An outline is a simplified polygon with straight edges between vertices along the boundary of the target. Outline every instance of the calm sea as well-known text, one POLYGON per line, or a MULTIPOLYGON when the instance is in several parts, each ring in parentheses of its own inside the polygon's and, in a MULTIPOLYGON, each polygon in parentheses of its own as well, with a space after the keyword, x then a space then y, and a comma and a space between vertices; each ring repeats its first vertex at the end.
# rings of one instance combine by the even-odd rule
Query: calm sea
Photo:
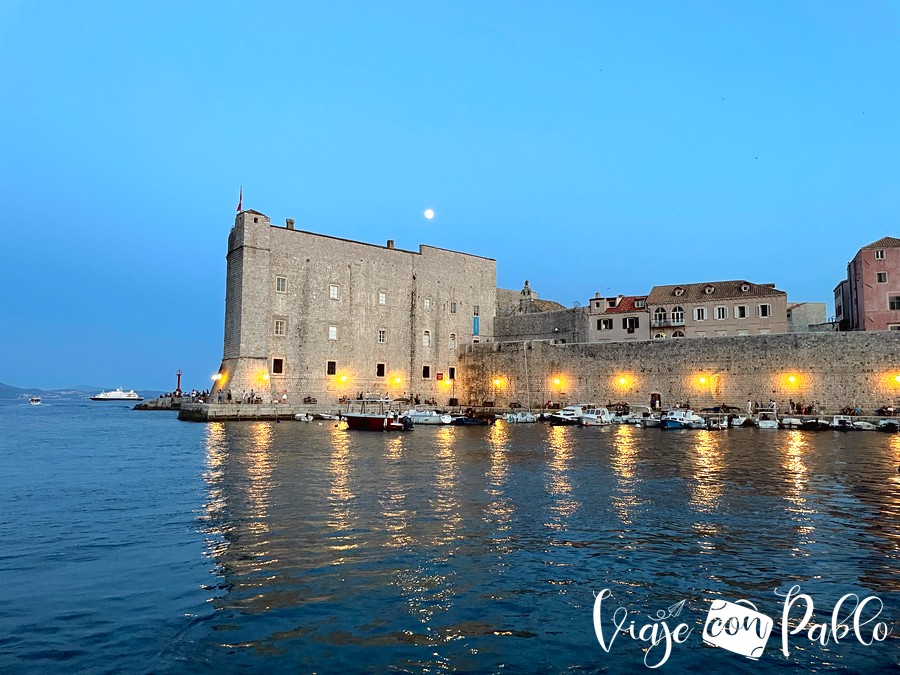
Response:
MULTIPOLYGON (((656 672, 898 672, 900 648, 900 434, 768 431, 670 432, 621 426, 603 429, 498 424, 490 428, 418 427, 408 435, 347 432, 327 423, 180 423, 172 413, 136 412, 121 403, 49 401, 40 406, 0 403, 0 666, 1 672, 541 672, 642 672, 665 656, 665 640, 654 646, 615 631, 615 615, 638 635, 645 624, 690 630, 656 672), (702 633, 712 602, 747 600, 774 625, 758 662, 736 653, 743 634, 732 635, 732 649, 704 646, 702 633), (815 605, 809 624, 830 624, 791 635, 782 652, 784 593, 797 584, 815 605), (838 612, 851 626, 835 643, 830 627, 834 605, 847 593, 870 599, 859 609, 860 641, 852 628, 852 598, 838 612), (613 594, 601 603, 600 626, 609 651, 598 642, 593 616, 596 594, 606 589, 613 594), (894 632, 884 641, 869 642, 881 621, 894 632)), ((805 618, 803 600, 789 609, 790 630, 805 618)))

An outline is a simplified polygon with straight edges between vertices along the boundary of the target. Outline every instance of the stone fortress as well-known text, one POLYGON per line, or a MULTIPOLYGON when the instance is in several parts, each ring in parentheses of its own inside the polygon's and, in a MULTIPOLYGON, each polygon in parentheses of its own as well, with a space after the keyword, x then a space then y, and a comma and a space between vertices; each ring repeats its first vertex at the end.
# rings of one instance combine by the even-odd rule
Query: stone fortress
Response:
POLYGON ((246 400, 250 392, 260 401, 339 403, 362 396, 434 400, 438 406, 492 405, 499 407, 586 402, 648 404, 653 396, 665 406, 688 402, 695 408, 774 401, 785 411, 789 400, 816 403, 822 411, 857 405, 871 413, 877 407, 900 404, 900 330, 857 332, 789 332, 787 295, 772 285, 735 281, 656 287, 648 295, 590 299, 586 307, 569 308, 540 298, 527 282, 521 292, 497 288, 494 259, 421 245, 417 252, 341 239, 294 229, 292 219, 277 227, 264 214, 247 209, 237 215, 228 240, 224 353, 212 394, 231 392, 233 401, 246 400))

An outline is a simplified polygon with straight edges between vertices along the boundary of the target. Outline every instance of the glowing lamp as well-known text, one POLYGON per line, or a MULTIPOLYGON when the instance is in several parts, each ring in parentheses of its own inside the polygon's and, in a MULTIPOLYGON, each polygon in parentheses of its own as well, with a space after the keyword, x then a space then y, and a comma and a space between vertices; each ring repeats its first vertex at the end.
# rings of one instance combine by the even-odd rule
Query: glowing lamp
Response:
POLYGON ((706 384, 707 382, 707 378, 705 377, 700 377, 699 380, 700 384, 706 384))
POLYGON ((262 377, 264 381, 265 380, 269 380, 270 378, 269 374, 268 373, 264 373, 262 377))
POLYGON ((341 382, 345 382, 347 381, 347 377, 346 375, 342 375, 340 378, 341 382))
POLYGON ((894 378, 896 382, 900 383, 900 374, 899 374, 894 378))
POLYGON ((500 380, 499 378, 495 378, 493 382, 493 383, 495 386, 499 386, 500 384, 500 380))
POLYGON ((400 377, 396 377, 394 381, 394 383, 398 385, 401 384, 402 381, 400 377))
POLYGON ((788 377, 788 381, 789 383, 794 384, 796 381, 796 377, 792 375, 788 377))
POLYGON ((560 383, 560 379, 558 378, 554 378, 553 383, 555 385, 559 385, 560 383))

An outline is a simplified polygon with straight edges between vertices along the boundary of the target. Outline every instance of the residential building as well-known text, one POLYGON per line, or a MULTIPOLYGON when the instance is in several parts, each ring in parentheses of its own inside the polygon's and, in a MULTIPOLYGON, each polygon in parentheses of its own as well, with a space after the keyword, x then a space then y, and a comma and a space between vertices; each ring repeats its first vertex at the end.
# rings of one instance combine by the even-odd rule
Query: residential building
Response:
POLYGON ((851 322, 850 319, 850 284, 848 279, 844 279, 835 287, 834 292, 835 321, 839 331, 849 331, 851 322))
MULTIPOLYGON (((885 237, 860 249, 848 265, 847 276, 848 299, 842 314, 849 323, 848 329, 872 331, 889 330, 900 330, 900 238, 885 237)), ((834 292, 836 304, 838 290, 834 292)))
POLYGON ((804 302, 802 303, 792 303, 788 304, 787 309, 788 331, 791 332, 818 332, 822 329, 811 329, 810 326, 821 326, 826 323, 826 304, 823 302, 804 302))
POLYGON ((774 284, 756 284, 743 280, 657 286, 653 287, 646 302, 651 322, 650 331, 652 339, 692 337, 736 336, 784 333, 788 332, 786 292, 775 289, 774 284))
POLYGON ((588 341, 593 342, 616 342, 650 340, 650 316, 646 306, 647 296, 619 296, 603 298, 599 293, 589 301, 588 316, 588 341))

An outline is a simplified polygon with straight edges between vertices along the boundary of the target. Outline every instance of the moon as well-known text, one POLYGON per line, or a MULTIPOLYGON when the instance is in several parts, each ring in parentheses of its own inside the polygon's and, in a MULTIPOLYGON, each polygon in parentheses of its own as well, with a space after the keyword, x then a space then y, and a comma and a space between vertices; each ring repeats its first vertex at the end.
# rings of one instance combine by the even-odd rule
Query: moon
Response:
POLYGON ((429 208, 424 211, 424 217, 429 220, 433 219, 433 218, 435 214, 434 210, 429 208))

